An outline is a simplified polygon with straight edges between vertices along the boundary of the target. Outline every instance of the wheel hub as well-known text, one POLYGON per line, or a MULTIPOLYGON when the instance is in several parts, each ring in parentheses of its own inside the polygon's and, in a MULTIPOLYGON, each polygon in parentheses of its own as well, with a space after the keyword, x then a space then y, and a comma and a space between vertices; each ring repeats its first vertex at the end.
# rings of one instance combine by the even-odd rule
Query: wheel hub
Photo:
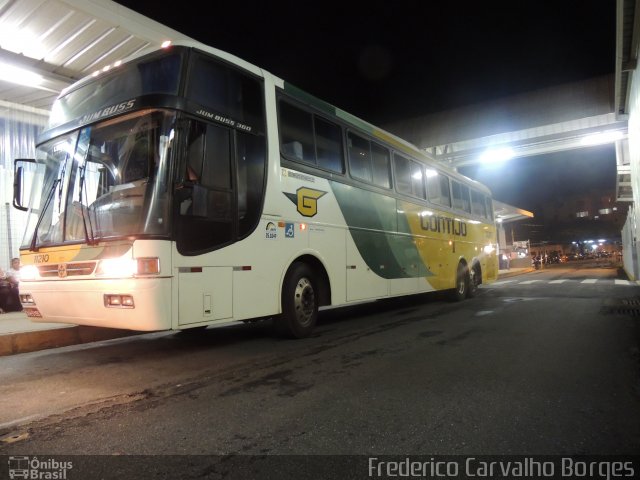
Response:
POLYGON ((311 282, 306 278, 301 278, 299 282, 297 283, 294 295, 295 295, 294 303, 295 305, 296 316, 300 324, 304 326, 310 323, 314 313, 315 299, 315 294, 311 282))

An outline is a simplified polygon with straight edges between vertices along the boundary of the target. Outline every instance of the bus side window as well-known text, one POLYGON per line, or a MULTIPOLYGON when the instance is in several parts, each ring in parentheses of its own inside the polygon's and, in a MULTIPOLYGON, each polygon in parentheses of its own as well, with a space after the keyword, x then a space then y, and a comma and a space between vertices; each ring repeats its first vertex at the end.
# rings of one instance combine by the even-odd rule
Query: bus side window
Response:
POLYGON ((396 187, 400 193, 411 195, 422 199, 426 198, 424 182, 424 175, 421 167, 419 163, 401 155, 395 153, 394 157, 395 161, 396 187))
POLYGON ((185 174, 185 180, 192 181, 199 181, 202 175, 202 169, 204 146, 204 137, 205 139, 203 125, 199 123, 193 123, 190 135, 190 139, 187 151, 187 170, 185 174))
POLYGON ((238 237, 242 238, 252 232, 260 218, 265 185, 266 159, 264 138, 239 132, 236 134, 237 150, 237 186, 238 208, 238 237))
POLYGON ((317 160, 317 165, 322 168, 339 173, 344 173, 344 166, 342 132, 341 128, 337 125, 326 121, 316 116, 315 115, 314 119, 317 160))
POLYGON ((302 144, 297 141, 290 141, 292 142, 282 144, 282 150, 285 155, 293 157, 299 160, 303 160, 303 151, 302 144))
POLYGON ((370 145, 369 141, 350 132, 348 134, 348 146, 349 164, 351 176, 357 179, 364 180, 368 182, 372 182, 372 171, 370 153, 370 145))
POLYGON ((486 210, 487 218, 491 220, 493 220, 494 216, 493 211, 492 201, 491 198, 487 197, 485 197, 486 203, 486 210))
POLYGON ((469 191, 467 187, 456 181, 452 181, 452 188, 453 208, 465 211, 470 213, 469 196, 469 191))
POLYGON ((435 204, 449 207, 451 204, 449 182, 449 180, 447 176, 440 173, 437 170, 431 169, 426 170, 427 182, 427 187, 430 201, 435 204))
POLYGON ((311 164, 316 164, 313 134, 313 123, 311 114, 284 101, 279 101, 280 130, 282 150, 282 154, 296 160, 311 164))
POLYGON ((183 185, 184 193, 179 197, 180 201, 179 209, 180 215, 177 227, 177 236, 180 252, 185 253, 204 251, 232 242, 234 235, 235 204, 231 179, 231 131, 225 127, 193 121, 190 126, 187 141, 187 155, 185 169, 181 177, 189 183, 183 185))
POLYGON ((411 171, 408 159, 401 155, 395 154, 394 157, 394 169, 396 184, 396 188, 399 193, 407 194, 411 194, 412 192, 411 171))
POLYGON ((374 184, 387 189, 391 188, 390 169, 390 154, 387 149, 373 142, 371 146, 372 154, 373 180, 374 184))
POLYGON ((487 219, 487 215, 485 209, 485 196, 474 190, 471 190, 471 202, 472 214, 480 216, 487 219))

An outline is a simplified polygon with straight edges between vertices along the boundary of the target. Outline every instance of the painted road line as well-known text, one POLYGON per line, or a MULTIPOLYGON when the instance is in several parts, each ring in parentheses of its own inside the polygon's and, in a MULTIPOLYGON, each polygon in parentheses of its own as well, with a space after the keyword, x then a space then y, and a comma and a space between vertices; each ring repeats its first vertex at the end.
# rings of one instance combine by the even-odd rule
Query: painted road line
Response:
POLYGON ((626 285, 628 286, 633 284, 628 280, 625 280, 615 279, 614 281, 615 285, 626 285))
POLYGON ((500 281, 494 282, 488 285, 501 285, 509 283, 514 282, 514 280, 502 280, 504 281, 500 281))
POLYGON ((523 281, 518 283, 521 285, 525 285, 532 284, 538 282, 542 282, 542 280, 527 280, 529 281, 523 281))
POLYGON ((548 283, 552 284, 560 284, 565 282, 569 280, 566 279, 561 279, 557 280, 553 280, 548 283))
POLYGON ((586 279, 581 282, 583 284, 594 284, 599 280, 597 279, 586 279))

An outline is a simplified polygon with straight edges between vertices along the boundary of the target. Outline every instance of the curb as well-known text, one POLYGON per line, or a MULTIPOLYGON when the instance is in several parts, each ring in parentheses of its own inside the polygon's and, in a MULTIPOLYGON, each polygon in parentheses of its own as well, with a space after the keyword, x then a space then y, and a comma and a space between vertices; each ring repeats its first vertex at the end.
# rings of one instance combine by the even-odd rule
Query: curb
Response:
POLYGON ((501 279, 510 277, 523 274, 529 273, 534 271, 536 270, 532 267, 530 268, 522 269, 517 271, 511 272, 507 272, 500 274, 499 273, 498 279, 501 279))
MULTIPOLYGON (((5 356, 87 343, 149 333, 120 329, 116 329, 86 326, 63 326, 52 329, 10 333, 0 336, 0 357, 5 356)), ((506 272, 499 275, 499 279, 527 273, 535 270, 531 268, 512 272, 506 272)))
POLYGON ((0 336, 0 357, 10 355, 61 347, 130 336, 145 333, 136 331, 84 326, 72 326, 68 327, 63 327, 46 330, 39 330, 26 332, 12 333, 0 336))

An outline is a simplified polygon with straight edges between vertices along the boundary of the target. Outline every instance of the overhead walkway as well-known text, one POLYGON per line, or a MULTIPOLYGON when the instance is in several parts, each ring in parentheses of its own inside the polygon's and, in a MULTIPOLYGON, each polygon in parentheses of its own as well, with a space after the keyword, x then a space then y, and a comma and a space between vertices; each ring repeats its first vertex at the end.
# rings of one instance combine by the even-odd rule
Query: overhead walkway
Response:
POLYGON ((628 133, 628 116, 616 112, 614 102, 615 80, 613 74, 565 85, 556 86, 471 106, 397 122, 384 126, 388 130, 413 143, 439 161, 455 168, 497 159, 516 158, 580 149, 606 144, 616 144, 618 182, 617 195, 619 201, 631 201, 630 172, 627 137, 628 133))

